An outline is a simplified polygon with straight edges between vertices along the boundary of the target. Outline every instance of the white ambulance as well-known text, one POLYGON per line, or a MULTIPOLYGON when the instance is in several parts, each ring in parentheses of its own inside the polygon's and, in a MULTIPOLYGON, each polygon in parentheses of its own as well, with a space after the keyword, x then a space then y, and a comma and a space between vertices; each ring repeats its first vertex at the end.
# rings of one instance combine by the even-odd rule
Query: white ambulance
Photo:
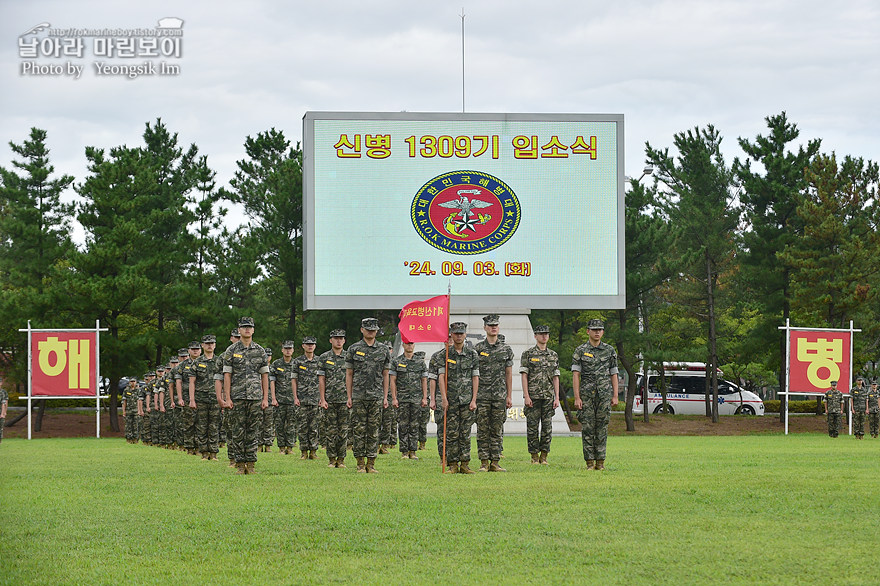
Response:
MULTIPOLYGON (((698 414, 705 415, 706 368, 704 363, 685 362, 683 363, 664 363, 667 394, 667 413, 678 414, 698 414)), ((738 386, 734 383, 723 379, 722 372, 718 369, 718 411, 720 415, 740 414, 745 415, 764 415, 764 404, 759 396, 738 386)), ((650 370, 647 374, 648 391, 647 398, 648 409, 655 414, 663 412, 663 406, 659 373, 650 370)), ((634 402, 633 412, 641 414, 643 409, 642 400, 643 377, 640 373, 637 378, 637 392, 634 402)))

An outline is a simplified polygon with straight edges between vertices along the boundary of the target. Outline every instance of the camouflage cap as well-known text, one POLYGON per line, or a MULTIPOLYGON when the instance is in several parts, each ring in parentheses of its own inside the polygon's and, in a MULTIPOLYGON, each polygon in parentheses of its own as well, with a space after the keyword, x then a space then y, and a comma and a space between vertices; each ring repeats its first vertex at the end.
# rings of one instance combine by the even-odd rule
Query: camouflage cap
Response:
POLYGON ((830 385, 835 386, 839 383, 838 382, 837 380, 832 380, 831 382, 830 380, 830 385))
POLYGON ((240 334, 237 328, 234 328, 231 332, 230 336, 233 337, 240 337, 240 334))
POLYGON ((255 327, 254 320, 252 317, 240 317, 238 323, 238 328, 245 327, 255 327))
POLYGON ((148 372, 144 374, 143 377, 145 379, 149 377, 154 377, 156 373, 152 372, 148 372))
POLYGON ((295 348, 295 342, 292 340, 286 340, 282 342, 282 349, 291 348, 289 349, 295 348))
POLYGON ((156 369, 157 372, 164 372, 165 370, 165 366, 163 365, 159 365, 161 366, 157 366, 156 369))
POLYGON ((500 316, 497 314, 490 314, 483 317, 484 325, 499 325, 500 321, 500 316))
POLYGON ((865 380, 863 376, 858 376, 856 380, 856 381, 860 381, 864 382, 865 380))
POLYGON ((316 337, 314 336, 304 336, 303 339, 302 344, 316 344, 316 337))
POLYGON ((334 338, 334 337, 338 337, 345 338, 346 336, 346 331, 343 329, 335 329, 330 332, 329 337, 334 338))
POLYGON ((183 348, 178 349, 177 356, 179 357, 183 357, 188 356, 189 352, 188 353, 188 348, 185 347, 183 348))
POLYGON ((364 330, 379 330, 379 324, 378 319, 370 317, 362 319, 361 326, 364 330))
POLYGON ((878 381, 876 380, 872 380, 870 384, 873 385, 878 385, 878 381))
POLYGON ((271 348, 269 347, 265 347, 264 349, 266 353, 268 356, 272 356, 273 352, 271 348))
POLYGON ((467 324, 464 322, 454 322, 449 325, 450 333, 466 333, 467 329, 467 324))
POLYGON ((178 357, 173 357, 169 360, 169 364, 179 364, 180 361, 178 357))
POLYGON ((189 349, 201 349, 201 346, 199 341, 198 340, 194 340, 189 343, 189 349))
POLYGON ((597 330, 600 329, 604 330, 605 326, 603 321, 599 319, 591 319, 587 324, 588 329, 593 329, 597 330))
POLYGON ((205 344, 216 343, 216 336, 214 335, 206 335, 204 336, 203 336, 201 341, 205 344))
POLYGON ((533 330, 534 334, 548 334, 550 333, 550 329, 548 325, 536 325, 533 330))

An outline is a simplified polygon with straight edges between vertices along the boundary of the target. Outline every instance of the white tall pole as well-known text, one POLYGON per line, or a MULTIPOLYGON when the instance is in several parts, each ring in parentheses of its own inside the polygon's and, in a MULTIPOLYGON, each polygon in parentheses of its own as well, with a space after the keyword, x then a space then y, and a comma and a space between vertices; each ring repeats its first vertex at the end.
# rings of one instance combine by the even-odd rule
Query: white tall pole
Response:
POLYGON ((465 113, 465 16, 464 9, 462 6, 461 21, 461 34, 462 56, 462 112, 465 113))
POLYGON ((32 407, 32 356, 31 350, 32 342, 31 323, 28 319, 27 332, 28 360, 27 393, 28 391, 27 404, 28 440, 32 439, 32 421, 31 417, 32 407))
POLYGON ((96 319, 95 332, 95 360, 96 382, 96 438, 100 438, 100 409, 101 393, 100 384, 101 380, 100 367, 100 361, 99 359, 100 353, 99 349, 100 345, 100 321, 96 319))

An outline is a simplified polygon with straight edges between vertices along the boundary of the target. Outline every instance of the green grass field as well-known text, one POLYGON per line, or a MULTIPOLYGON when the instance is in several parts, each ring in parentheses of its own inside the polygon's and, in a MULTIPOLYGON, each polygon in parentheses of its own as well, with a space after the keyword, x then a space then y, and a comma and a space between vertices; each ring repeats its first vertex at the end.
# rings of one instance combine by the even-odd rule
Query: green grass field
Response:
POLYGON ((606 472, 586 471, 577 437, 554 438, 549 467, 530 465, 523 437, 507 437, 504 464, 508 472, 471 475, 440 475, 433 439, 419 461, 400 460, 398 453, 378 457, 379 476, 326 468, 326 460, 306 461, 277 453, 259 454, 256 476, 236 476, 224 461, 204 462, 185 454, 108 439, 6 440, 0 446, 0 584, 54 584, 424 583, 677 584, 735 583, 790 584, 877 584, 877 552, 880 542, 880 441, 808 434, 783 436, 697 437, 610 437, 606 472))

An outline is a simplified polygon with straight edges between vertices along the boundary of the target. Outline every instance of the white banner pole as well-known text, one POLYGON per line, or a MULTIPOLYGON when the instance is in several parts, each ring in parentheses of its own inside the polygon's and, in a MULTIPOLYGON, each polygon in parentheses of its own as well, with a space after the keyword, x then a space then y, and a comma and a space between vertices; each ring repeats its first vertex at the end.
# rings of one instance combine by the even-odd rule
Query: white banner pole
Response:
POLYGON ((31 417, 32 407, 32 401, 31 397, 32 393, 32 363, 31 346, 32 342, 31 323, 28 319, 27 329, 28 333, 27 337, 28 357, 28 371, 27 384, 28 386, 27 415, 28 433, 27 438, 28 440, 32 439, 32 421, 31 417))
POLYGON ((96 389, 96 438, 100 438, 100 407, 101 403, 100 382, 101 381, 100 370, 99 350, 100 344, 99 340, 100 322, 96 318, 95 331, 95 366, 96 378, 95 383, 96 389))

